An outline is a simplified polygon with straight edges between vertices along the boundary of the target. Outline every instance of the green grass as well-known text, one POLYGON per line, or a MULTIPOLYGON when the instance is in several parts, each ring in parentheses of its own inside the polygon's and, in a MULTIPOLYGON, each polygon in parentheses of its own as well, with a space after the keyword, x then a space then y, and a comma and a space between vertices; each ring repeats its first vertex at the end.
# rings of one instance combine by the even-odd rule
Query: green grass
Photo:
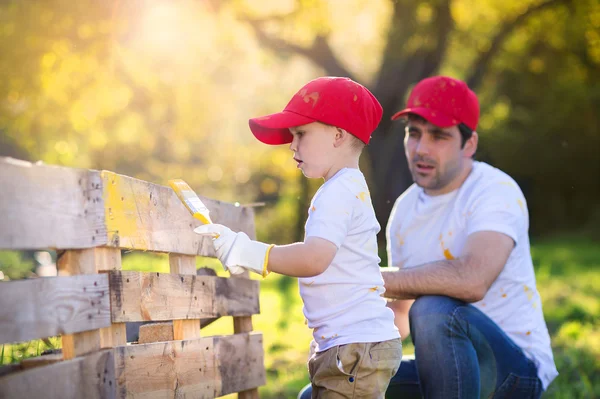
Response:
MULTIPOLYGON (((600 244, 583 238, 571 237, 560 237, 532 243, 532 254, 536 268, 538 288, 541 294, 544 313, 550 330, 556 363, 560 374, 543 397, 561 399, 583 398, 588 399, 600 397, 600 244)), ((253 317, 254 329, 263 333, 267 376, 267 385, 259 389, 262 398, 293 398, 308 381, 306 363, 311 334, 305 323, 296 280, 278 275, 272 275, 261 281, 260 305, 262 314, 253 317)), ((50 347, 38 340, 20 344, 0 346, 0 357, 3 364, 17 362, 26 357, 35 356, 47 349, 60 346, 60 339, 52 338, 50 347)), ((169 272, 167 255, 134 252, 123 256, 123 269, 163 272, 169 272)), ((224 317, 203 330, 205 335, 233 334, 233 323, 231 317, 224 317)), ((219 275, 226 276, 217 260, 198 257, 197 267, 207 266, 216 269, 219 275)), ((413 349, 409 341, 403 350, 405 354, 412 353, 413 349)), ((237 395, 227 395, 228 399, 237 395)))

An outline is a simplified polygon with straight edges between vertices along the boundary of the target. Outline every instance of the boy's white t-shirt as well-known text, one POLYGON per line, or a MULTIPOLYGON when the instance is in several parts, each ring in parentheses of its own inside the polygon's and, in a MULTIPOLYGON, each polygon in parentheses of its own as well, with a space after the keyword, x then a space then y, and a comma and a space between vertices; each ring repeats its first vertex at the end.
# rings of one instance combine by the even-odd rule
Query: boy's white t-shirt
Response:
POLYGON ((335 346, 352 343, 367 342, 379 342, 401 337, 394 323, 394 314, 386 305, 386 300, 381 296, 385 290, 379 264, 376 235, 381 227, 376 219, 367 185, 363 175, 358 169, 344 168, 323 184, 312 199, 305 228, 305 239, 309 237, 318 237, 334 243, 338 250, 333 260, 325 272, 315 277, 299 278, 300 294, 304 303, 304 314, 313 333, 317 352, 323 351, 335 346))
POLYGON ((502 233, 512 238, 515 244, 505 266, 482 300, 472 304, 496 323, 524 352, 537 365, 539 377, 545 389, 558 374, 554 362, 549 335, 543 315, 540 297, 537 291, 528 235, 529 217, 525 199, 517 183, 505 173, 483 162, 474 162, 472 171, 461 187, 453 192, 438 196, 428 196, 421 187, 414 185, 398 198, 391 213, 387 231, 387 244, 389 265, 408 268, 431 262, 460 256, 468 236, 479 231, 493 231, 502 233))

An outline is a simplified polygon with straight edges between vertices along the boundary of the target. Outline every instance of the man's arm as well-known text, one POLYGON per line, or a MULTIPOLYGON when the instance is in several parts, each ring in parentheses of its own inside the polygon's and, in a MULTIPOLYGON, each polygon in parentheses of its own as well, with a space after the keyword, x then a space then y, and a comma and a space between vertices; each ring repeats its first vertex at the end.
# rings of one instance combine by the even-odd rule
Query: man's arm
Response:
POLYGON ((337 246, 330 241, 317 237, 308 237, 305 242, 273 247, 269 255, 269 262, 267 267, 269 271, 294 277, 312 277, 323 273, 331 263, 337 252, 337 246))
POLYGON ((462 256, 456 259, 436 261, 407 269, 403 268, 395 271, 382 269, 386 289, 385 296, 398 299, 413 299, 423 295, 443 295, 469 302, 475 302, 482 299, 503 268, 514 246, 513 240, 505 234, 491 231, 479 231, 468 236, 462 256))

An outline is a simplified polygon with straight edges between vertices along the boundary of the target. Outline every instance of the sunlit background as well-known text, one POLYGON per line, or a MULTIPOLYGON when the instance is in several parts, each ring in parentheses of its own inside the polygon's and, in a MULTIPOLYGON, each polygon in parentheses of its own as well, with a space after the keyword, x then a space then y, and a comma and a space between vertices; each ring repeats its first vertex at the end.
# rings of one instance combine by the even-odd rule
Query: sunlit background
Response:
MULTIPOLYGON (((364 153, 361 166, 368 177, 379 221, 384 229, 392 202, 409 184, 401 146, 402 126, 389 123, 389 115, 401 107, 410 87, 422 77, 441 73, 467 80, 481 97, 480 158, 506 171, 520 183, 529 203, 537 274, 561 374, 545 396, 557 398, 591 398, 600 396, 600 200, 600 2, 596 0, 423 0, 289 0, 102 1, 31 0, 0 3, 0 155, 79 168, 105 169, 161 184, 172 178, 183 178, 202 196, 256 206, 258 238, 282 244, 301 239, 309 199, 321 182, 307 182, 296 168, 289 148, 263 146, 249 133, 248 118, 281 110, 293 94, 309 80, 322 75, 347 75, 371 88, 387 111, 370 149, 364 153)), ((264 283, 263 313, 256 322, 264 334, 269 385, 261 390, 263 397, 290 397, 308 380, 304 363, 310 333, 303 322, 295 280, 276 277, 264 283)), ((46 256, 4 251, 0 253, 0 272, 6 279, 26 277, 38 266, 51 262, 46 256)), ((381 245, 382 263, 387 262, 381 245)))

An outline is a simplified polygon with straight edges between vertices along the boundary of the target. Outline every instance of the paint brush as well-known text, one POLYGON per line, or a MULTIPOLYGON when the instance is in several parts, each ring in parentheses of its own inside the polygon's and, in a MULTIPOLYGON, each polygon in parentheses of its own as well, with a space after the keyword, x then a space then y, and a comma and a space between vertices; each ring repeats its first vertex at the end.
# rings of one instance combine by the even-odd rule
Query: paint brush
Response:
POLYGON ((209 211, 197 195, 186 182, 180 179, 175 179, 168 182, 170 186, 175 192, 180 200, 182 201, 193 217, 199 220, 204 224, 211 224, 213 223, 209 215, 209 211))

